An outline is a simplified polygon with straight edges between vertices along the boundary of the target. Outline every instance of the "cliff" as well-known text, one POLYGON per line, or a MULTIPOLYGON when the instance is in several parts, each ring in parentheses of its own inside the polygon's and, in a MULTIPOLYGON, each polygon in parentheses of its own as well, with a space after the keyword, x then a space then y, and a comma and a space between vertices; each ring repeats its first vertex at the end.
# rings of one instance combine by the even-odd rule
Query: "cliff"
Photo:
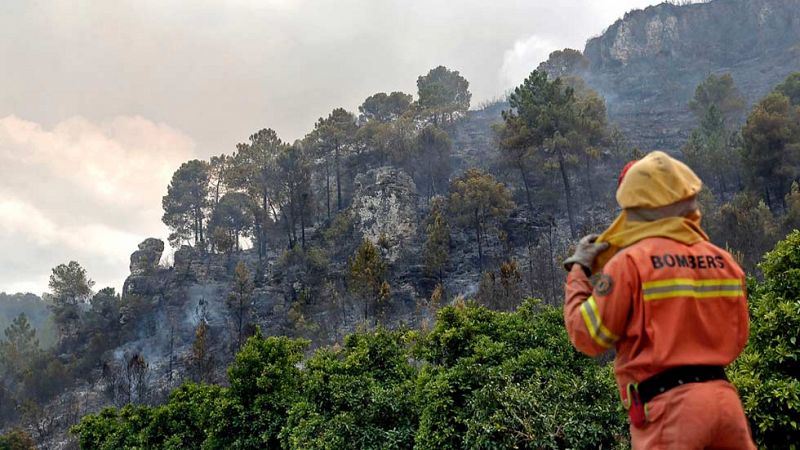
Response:
POLYGON ((629 138, 632 143, 645 150, 658 148, 672 150, 680 148, 695 124, 687 105, 698 83, 710 74, 731 73, 738 87, 751 104, 764 95, 789 74, 800 69, 800 0, 716 0, 711 2, 679 6, 666 3, 630 12, 612 25, 602 35, 588 41, 583 52, 589 63, 588 72, 581 74, 606 98, 609 116, 629 138))

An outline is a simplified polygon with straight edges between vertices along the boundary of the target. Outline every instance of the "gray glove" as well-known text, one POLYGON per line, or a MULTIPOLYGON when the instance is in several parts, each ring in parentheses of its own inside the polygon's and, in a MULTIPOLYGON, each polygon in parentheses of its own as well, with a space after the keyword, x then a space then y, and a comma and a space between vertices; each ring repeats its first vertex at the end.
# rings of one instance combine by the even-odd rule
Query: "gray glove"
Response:
POLYGON ((598 234, 590 234, 580 239, 576 246, 574 254, 565 260, 563 264, 566 270, 570 271, 572 267, 575 263, 579 264, 587 270, 591 271, 592 265, 596 257, 603 251, 608 248, 609 244, 605 242, 599 244, 595 242, 598 237, 598 234))

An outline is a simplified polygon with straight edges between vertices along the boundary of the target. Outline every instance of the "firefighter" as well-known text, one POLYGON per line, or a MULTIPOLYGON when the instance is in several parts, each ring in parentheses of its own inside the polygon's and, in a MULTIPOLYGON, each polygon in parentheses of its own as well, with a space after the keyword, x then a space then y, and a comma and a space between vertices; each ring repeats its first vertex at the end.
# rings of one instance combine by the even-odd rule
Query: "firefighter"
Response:
POLYGON ((623 212, 601 236, 587 236, 580 240, 573 255, 564 262, 568 271, 564 309, 565 322, 571 342, 582 352, 592 357, 612 348, 616 349, 615 374, 622 401, 629 413, 633 449, 755 449, 738 394, 725 375, 724 368, 740 354, 748 337, 748 316, 744 273, 728 252, 712 244, 700 225, 700 215, 696 199, 703 184, 689 167, 662 152, 652 152, 639 161, 628 165, 620 176, 616 198, 623 212))

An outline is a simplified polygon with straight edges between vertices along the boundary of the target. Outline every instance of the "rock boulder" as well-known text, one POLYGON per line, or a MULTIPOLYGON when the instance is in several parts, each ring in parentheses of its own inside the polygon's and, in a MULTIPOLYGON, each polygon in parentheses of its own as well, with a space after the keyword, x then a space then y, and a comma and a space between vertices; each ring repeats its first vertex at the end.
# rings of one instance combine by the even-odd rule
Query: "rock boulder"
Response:
POLYGON ((138 250, 133 253, 130 258, 130 272, 132 276, 137 276, 151 273, 156 270, 164 249, 164 241, 154 238, 148 238, 138 245, 138 250))

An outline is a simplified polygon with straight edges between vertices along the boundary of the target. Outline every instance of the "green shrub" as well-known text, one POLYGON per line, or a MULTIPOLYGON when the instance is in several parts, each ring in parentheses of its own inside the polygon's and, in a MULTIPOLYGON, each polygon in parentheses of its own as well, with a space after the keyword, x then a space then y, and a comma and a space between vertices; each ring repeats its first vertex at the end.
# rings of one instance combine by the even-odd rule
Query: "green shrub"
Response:
POLYGON ((14 429, 0 436, 0 450, 36 450, 35 442, 29 434, 20 429, 14 429))
POLYGON ((417 413, 413 399, 408 393, 413 392, 415 372, 407 357, 406 333, 380 330, 371 333, 349 335, 342 350, 321 350, 308 360, 304 373, 303 398, 290 409, 287 426, 281 434, 285 449, 412 449, 417 423, 417 413))
POLYGON ((97 414, 85 416, 78 425, 71 428, 71 433, 79 435, 79 444, 81 449, 103 450, 111 450, 143 448, 141 431, 145 429, 151 422, 153 409, 145 406, 129 404, 120 409, 112 408, 106 408, 97 414))
POLYGON ((251 337, 237 355, 235 361, 228 370, 230 387, 218 403, 210 418, 212 426, 209 437, 203 447, 209 449, 250 449, 279 448, 278 435, 286 421, 288 409, 300 399, 301 370, 297 367, 309 342, 281 337, 263 337, 259 331, 255 336, 251 337))
POLYGON ((609 367, 604 368, 573 350, 563 326, 563 318, 560 310, 529 300, 514 313, 502 313, 475 306, 444 308, 434 329, 418 346, 417 355, 431 362, 423 367, 417 382, 420 419, 416 448, 432 449, 571 448, 609 448, 625 445, 626 423, 617 397, 613 376, 609 367))
POLYGON ((307 342, 281 337, 263 337, 259 334, 249 339, 228 371, 230 387, 187 384, 173 392, 167 404, 153 408, 129 405, 121 409, 110 408, 86 417, 72 431, 77 434, 82 448, 99 449, 151 448, 253 449, 267 448, 304 449, 524 449, 611 448, 625 445, 625 425, 610 369, 576 352, 569 343, 560 310, 529 300, 514 313, 497 312, 473 305, 448 306, 440 311, 437 326, 423 337, 416 332, 379 330, 347 336, 342 348, 321 349, 301 364, 307 342))
POLYGON ((730 377, 739 390, 746 413, 752 424, 754 434, 759 445, 769 448, 788 448, 796 448, 800 438, 800 348, 797 343, 800 330, 800 232, 796 231, 777 244, 774 250, 766 254, 760 266, 764 276, 764 283, 757 284, 751 280, 749 287, 750 325, 750 338, 744 351, 731 368, 730 377))

